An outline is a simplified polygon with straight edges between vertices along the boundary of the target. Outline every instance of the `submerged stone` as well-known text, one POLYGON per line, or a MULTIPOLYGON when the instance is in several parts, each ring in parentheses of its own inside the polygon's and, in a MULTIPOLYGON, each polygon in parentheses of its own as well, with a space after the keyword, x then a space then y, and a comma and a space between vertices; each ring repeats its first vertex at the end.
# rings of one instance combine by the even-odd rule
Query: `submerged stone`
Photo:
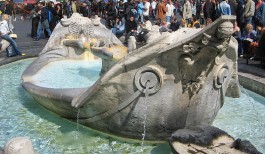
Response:
POLYGON ((235 139, 225 132, 215 127, 209 126, 205 127, 201 127, 191 128, 182 129, 178 130, 172 134, 169 140, 170 145, 173 152, 179 154, 202 153, 208 154, 213 153, 240 154, 246 154, 244 153, 253 154, 262 154, 248 141, 243 141, 240 139, 235 139))

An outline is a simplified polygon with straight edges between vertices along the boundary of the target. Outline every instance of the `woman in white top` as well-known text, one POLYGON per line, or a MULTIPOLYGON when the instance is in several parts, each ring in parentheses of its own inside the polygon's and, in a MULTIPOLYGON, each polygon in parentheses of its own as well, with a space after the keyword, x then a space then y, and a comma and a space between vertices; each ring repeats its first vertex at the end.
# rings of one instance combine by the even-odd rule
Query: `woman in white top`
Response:
POLYGON ((190 0, 185 0, 185 2, 183 6, 183 18, 186 20, 187 24, 190 24, 192 15, 192 11, 191 4, 189 1, 190 0))
POLYGON ((166 18, 167 23, 171 23, 171 20, 174 15, 174 9, 175 9, 174 5, 173 5, 171 0, 170 0, 168 4, 165 6, 167 7, 166 18))
POLYGON ((148 16, 149 18, 149 14, 150 2, 149 2, 146 0, 144 0, 144 5, 143 12, 143 16, 148 16))
POLYGON ((14 49, 17 55, 19 55, 24 56, 25 54, 20 51, 17 46, 16 43, 9 35, 11 33, 7 22, 9 19, 8 15, 7 14, 3 14, 2 17, 2 21, 0 23, 0 28, 1 38, 9 42, 10 44, 14 49))

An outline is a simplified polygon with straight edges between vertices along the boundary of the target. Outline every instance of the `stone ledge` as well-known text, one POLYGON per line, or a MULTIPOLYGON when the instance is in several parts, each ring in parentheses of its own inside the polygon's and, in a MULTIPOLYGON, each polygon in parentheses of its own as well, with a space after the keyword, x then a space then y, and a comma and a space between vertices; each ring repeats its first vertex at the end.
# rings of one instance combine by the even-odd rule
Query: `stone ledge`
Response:
POLYGON ((263 77, 258 76, 248 73, 244 73, 240 72, 238 73, 239 81, 240 85, 249 90, 261 95, 265 97, 265 78, 263 77))

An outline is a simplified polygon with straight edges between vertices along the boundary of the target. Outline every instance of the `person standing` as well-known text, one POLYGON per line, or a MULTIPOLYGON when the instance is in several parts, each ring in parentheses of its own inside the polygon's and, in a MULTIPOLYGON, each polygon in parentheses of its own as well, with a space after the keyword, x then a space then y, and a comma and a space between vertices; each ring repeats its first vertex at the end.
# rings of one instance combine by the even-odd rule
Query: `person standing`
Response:
POLYGON ((258 22, 262 23, 262 25, 265 25, 265 4, 262 0, 258 0, 256 4, 254 19, 253 20, 255 25, 258 25, 258 22))
POLYGON ((83 2, 82 4, 81 2, 80 10, 80 14, 84 17, 88 17, 89 15, 89 5, 88 7, 87 3, 83 2))
POLYGON ((13 21, 16 21, 16 15, 17 11, 16 13, 17 9, 17 4, 12 1, 10 2, 12 2, 13 14, 13 21))
POLYGON ((137 23, 140 17, 140 19, 141 23, 145 22, 143 20, 143 10, 144 6, 142 0, 139 0, 137 6, 137 16, 135 20, 136 20, 137 23))
POLYGON ((5 14, 2 17, 2 21, 0 23, 0 30, 1 38, 9 42, 10 44, 14 49, 17 55, 25 56, 26 54, 21 52, 17 46, 16 43, 9 35, 11 32, 8 25, 7 21, 9 20, 9 15, 5 14))
POLYGON ((231 13, 231 15, 236 15, 236 9, 235 11, 236 7, 235 0, 228 0, 228 4, 230 5, 231 13))
POLYGON ((124 17, 125 10, 125 6, 124 5, 123 0, 120 0, 116 6, 117 7, 118 15, 120 18, 124 17))
POLYGON ((152 14, 153 19, 157 18, 156 17, 156 8, 157 4, 156 0, 154 0, 151 2, 152 14))
POLYGON ((212 13, 213 8, 212 10, 212 5, 211 0, 206 0, 206 1, 203 8, 204 18, 207 20, 209 17, 211 20, 211 16, 213 12, 212 13))
POLYGON ((186 20, 187 24, 190 24, 192 16, 192 12, 191 3, 190 4, 189 0, 185 0, 185 2, 183 6, 183 18, 186 20))
POLYGON ((157 6, 157 19, 162 21, 166 21, 166 14, 167 10, 164 0, 160 0, 160 2, 157 6))
MULTIPOLYGON (((72 14, 72 9, 69 1, 67 0, 66 0, 63 6, 63 11, 65 16, 66 14, 67 18, 70 18, 72 14)), ((84 3, 84 2, 83 1, 83 3, 84 3)))
POLYGON ((255 11, 255 4, 253 0, 246 0, 244 1, 245 3, 243 11, 243 18, 244 28, 248 23, 252 23, 252 19, 254 15, 255 11))
POLYGON ((13 7, 9 0, 6 0, 5 3, 5 9, 4 13, 8 15, 8 25, 11 33, 13 33, 13 29, 14 27, 12 23, 13 8, 13 7))
POLYGON ((71 3, 72 13, 77 13, 77 9, 76 0, 73 0, 71 3))
POLYGON ((167 10, 166 15, 166 21, 169 23, 171 23, 172 17, 174 17, 174 9, 175 9, 174 5, 173 5, 171 0, 170 0, 168 4, 166 6, 167 10))
POLYGON ((218 4, 216 11, 217 16, 220 17, 222 15, 231 15, 231 10, 230 6, 227 2, 227 0, 223 0, 222 2, 218 4))
POLYGON ((37 36, 38 25, 40 20, 40 15, 38 14, 39 10, 39 6, 36 6, 31 12, 32 27, 31 32, 31 36, 32 38, 36 38, 37 36))
POLYGON ((56 19, 56 23, 59 23, 60 21, 63 17, 63 12, 61 8, 61 5, 60 4, 56 4, 55 7, 55 17, 54 18, 56 19))
POLYGON ((144 0, 143 14, 144 17, 149 17, 149 14, 150 4, 151 6, 150 2, 149 2, 146 0, 144 0))
POLYGON ((41 18, 40 17, 40 21, 38 27, 37 36, 34 40, 34 41, 38 41, 40 38, 43 31, 44 30, 48 33, 48 37, 50 37, 51 33, 51 32, 48 19, 49 17, 49 12, 47 8, 45 6, 45 2, 40 2, 39 7, 40 5, 40 9, 38 13, 39 13, 41 18))
POLYGON ((242 32, 243 28, 244 30, 243 17, 243 12, 244 6, 243 8, 244 2, 244 0, 236 0, 237 4, 236 11, 236 18, 237 24, 241 30, 241 34, 242 32))

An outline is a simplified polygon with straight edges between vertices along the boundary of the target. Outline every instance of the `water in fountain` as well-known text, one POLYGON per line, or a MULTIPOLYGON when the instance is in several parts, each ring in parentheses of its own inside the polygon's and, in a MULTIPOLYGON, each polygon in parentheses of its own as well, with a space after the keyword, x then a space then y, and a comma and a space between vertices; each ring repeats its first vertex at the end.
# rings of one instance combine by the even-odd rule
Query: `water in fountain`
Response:
POLYGON ((235 138, 240 138, 244 140, 248 140, 252 142, 252 144, 256 146, 257 149, 263 153, 265 153, 265 121, 260 119, 265 119, 265 98, 246 89, 242 89, 242 93, 240 98, 232 98, 226 97, 224 105, 220 110, 215 119, 213 125, 227 132, 235 138), (258 117, 256 116, 258 112, 258 117))
POLYGON ((90 60, 92 61, 84 60, 65 60, 53 62, 49 64, 43 68, 35 75, 34 75, 32 79, 34 83, 35 84, 42 87, 57 88, 85 88, 89 87, 95 83, 99 77, 100 71, 102 66, 102 62, 100 58, 95 60, 90 60))
POLYGON ((254 104, 253 100, 249 95, 248 91, 241 86, 241 90, 245 93, 248 99, 249 103, 251 103, 253 111, 255 112, 255 114, 257 122, 261 123, 260 124, 265 126, 265 123, 262 123, 261 119, 260 118, 259 114, 254 104))
MULTIPOLYGON (((131 141, 122 140, 101 134, 81 125, 78 126, 78 140, 75 139, 77 127, 76 123, 71 122, 56 115, 40 106, 21 86, 21 75, 24 70, 34 59, 26 59, 28 60, 19 61, 0 67, 1 76, 0 77, 0 127, 1 125, 0 134, 0 147, 3 147, 7 141, 14 137, 21 136, 25 136, 30 138, 36 151, 41 154, 48 154, 61 153, 68 154, 85 153, 83 154, 92 153, 98 153, 133 154, 137 154, 141 153, 141 148, 140 141, 130 140, 131 141)), ((151 145, 145 145, 145 153, 159 154, 162 153, 169 154, 171 150, 168 144, 151 145)))
MULTIPOLYGON (((35 101, 31 96, 27 94, 21 86, 21 75, 24 69, 34 60, 30 59, 28 60, 19 61, 4 66, 0 66, 0 70, 1 74, 0 79, 0 124, 1 128, 0 133, 0 147, 3 147, 6 142, 12 138, 18 136, 27 136, 32 140, 34 147, 39 154, 63 153, 67 154, 74 153, 114 153, 116 154, 133 153, 137 154, 142 152, 142 147, 140 143, 136 144, 130 143, 107 136, 104 136, 79 124, 78 140, 75 140, 76 131, 77 127, 75 123, 65 120, 46 110, 35 101)), ((224 105, 218 114, 214 122, 215 126, 224 130, 236 138, 240 138, 244 140, 249 140, 263 153, 265 153, 265 138, 264 133, 265 129, 263 121, 257 122, 256 115, 255 117, 257 111, 259 114, 259 119, 265 119, 265 98, 247 90, 246 90, 251 98, 256 110, 254 110, 244 90, 240 98, 232 98, 226 97, 224 105)), ((161 154, 169 154, 171 150, 168 144, 161 144, 156 146, 150 145, 145 145, 144 153, 161 154)))
POLYGON ((79 118, 80 114, 80 109, 77 110, 77 115, 76 126, 76 130, 77 132, 75 138, 76 136, 76 141, 78 139, 79 129, 79 120, 80 116, 79 118))
POLYGON ((149 81, 147 81, 146 84, 145 88, 146 86, 145 92, 144 107, 144 115, 143 128, 142 141, 141 145, 142 149, 141 149, 143 154, 144 150, 144 143, 146 132, 146 126, 147 112, 147 101, 149 93, 148 94, 149 86, 149 81))

